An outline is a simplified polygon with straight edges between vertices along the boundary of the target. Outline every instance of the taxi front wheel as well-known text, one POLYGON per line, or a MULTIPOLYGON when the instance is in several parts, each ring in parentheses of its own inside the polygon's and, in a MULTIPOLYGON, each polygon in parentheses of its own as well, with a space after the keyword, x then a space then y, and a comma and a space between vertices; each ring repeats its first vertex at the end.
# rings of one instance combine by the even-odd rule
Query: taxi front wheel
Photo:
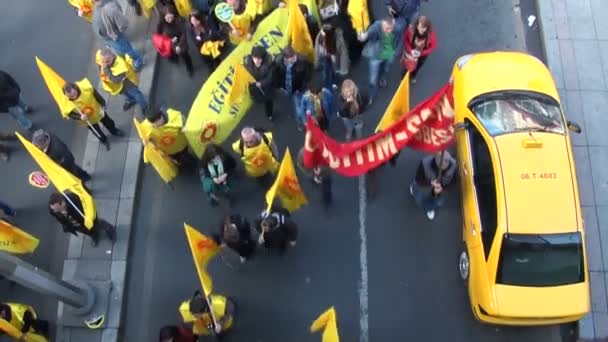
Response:
POLYGON ((465 287, 468 283, 468 281, 470 269, 469 257, 466 251, 462 251, 459 258, 459 272, 461 277, 465 283, 465 287))

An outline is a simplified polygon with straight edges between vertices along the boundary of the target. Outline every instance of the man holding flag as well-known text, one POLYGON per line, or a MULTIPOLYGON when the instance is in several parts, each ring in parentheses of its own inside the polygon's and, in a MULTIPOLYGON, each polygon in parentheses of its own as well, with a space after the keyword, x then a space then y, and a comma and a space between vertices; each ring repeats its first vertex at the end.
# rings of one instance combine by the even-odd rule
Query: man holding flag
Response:
POLYGON ((182 302, 179 308, 184 323, 193 323, 193 331, 195 335, 202 336, 206 336, 213 335, 222 336, 225 332, 231 328, 234 322, 234 316, 236 305, 233 300, 224 296, 216 294, 209 294, 206 299, 198 289, 190 300, 182 302))
POLYGON ((74 104, 75 108, 71 112, 66 113, 68 118, 75 120, 88 125, 88 129, 92 132, 107 149, 110 150, 110 146, 106 136, 100 128, 99 123, 101 122, 106 129, 114 136, 125 136, 121 130, 116 128, 114 121, 106 113, 106 104, 105 100, 86 78, 74 83, 67 83, 62 89, 65 96, 74 104))
POLYGON ((62 140, 53 134, 41 129, 40 129, 33 133, 32 143, 47 155, 47 156, 64 169, 80 179, 83 183, 88 181, 92 178, 89 173, 76 164, 74 156, 62 140))
POLYGON ((162 107, 156 111, 152 112, 147 115, 146 119, 142 124, 142 132, 144 144, 151 143, 165 153, 179 165, 183 168, 189 168, 195 166, 195 160, 188 148, 188 143, 183 132, 184 119, 182 113, 174 109, 162 107))
POLYGON ((259 234, 258 243, 268 249, 276 248, 281 256, 285 253, 288 243, 292 248, 296 245, 298 234, 298 228, 295 222, 293 222, 289 211, 281 206, 276 205, 267 210, 263 211, 255 222, 255 227, 259 234))

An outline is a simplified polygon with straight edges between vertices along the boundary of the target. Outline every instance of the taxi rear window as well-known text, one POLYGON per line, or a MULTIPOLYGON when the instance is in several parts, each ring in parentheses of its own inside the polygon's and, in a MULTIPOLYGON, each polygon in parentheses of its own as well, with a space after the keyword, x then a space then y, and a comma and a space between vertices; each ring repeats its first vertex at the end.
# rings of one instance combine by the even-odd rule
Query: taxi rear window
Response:
POLYGON ((506 285, 540 287, 556 286, 574 284, 584 281, 584 259, 581 235, 578 231, 572 233, 531 235, 527 234, 504 234, 497 275, 497 283, 506 285))

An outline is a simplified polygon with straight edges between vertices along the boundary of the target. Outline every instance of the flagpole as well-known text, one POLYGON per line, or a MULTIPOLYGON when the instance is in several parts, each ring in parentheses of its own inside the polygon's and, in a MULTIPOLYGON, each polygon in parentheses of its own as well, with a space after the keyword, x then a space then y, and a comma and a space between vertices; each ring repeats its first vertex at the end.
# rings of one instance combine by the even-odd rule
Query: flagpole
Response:
MULTIPOLYGON (((95 136, 100 140, 102 140, 101 135, 90 122, 87 116, 87 119, 85 120, 88 125, 91 129, 95 136)), ((86 116, 85 114, 81 112, 79 108, 75 106, 75 108, 81 116, 86 116)), ((105 113, 104 114, 105 116, 105 113)))
MULTIPOLYGON (((218 323, 213 313, 213 308, 207 294, 207 289, 206 291, 204 283, 205 282, 201 281, 201 285, 203 290, 204 296, 207 303, 209 309, 209 313, 212 319, 214 326, 214 328, 218 326, 218 323)), ((211 293, 209 293, 209 295, 210 297, 211 293)), ((214 334, 215 334, 215 330, 214 330, 214 334)))
POLYGON ((86 218, 84 214, 75 204, 66 194, 65 192, 61 192, 61 193, 64 197, 73 207, 82 217, 83 219, 87 219, 86 218))

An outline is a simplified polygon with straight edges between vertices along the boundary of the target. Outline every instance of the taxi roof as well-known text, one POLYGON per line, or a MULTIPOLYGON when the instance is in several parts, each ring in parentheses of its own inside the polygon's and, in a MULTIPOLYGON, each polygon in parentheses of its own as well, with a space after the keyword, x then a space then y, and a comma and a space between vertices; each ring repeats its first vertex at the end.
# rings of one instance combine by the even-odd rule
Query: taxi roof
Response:
POLYGON ((454 67, 454 84, 457 85, 460 99, 464 100, 466 105, 474 98, 479 95, 491 92, 505 90, 524 90, 533 91, 545 94, 553 98, 559 102, 559 96, 551 74, 547 67, 537 58, 527 54, 518 52, 489 52, 470 55, 468 60, 464 56, 459 59, 454 67), (459 61, 466 61, 459 67, 459 61))

